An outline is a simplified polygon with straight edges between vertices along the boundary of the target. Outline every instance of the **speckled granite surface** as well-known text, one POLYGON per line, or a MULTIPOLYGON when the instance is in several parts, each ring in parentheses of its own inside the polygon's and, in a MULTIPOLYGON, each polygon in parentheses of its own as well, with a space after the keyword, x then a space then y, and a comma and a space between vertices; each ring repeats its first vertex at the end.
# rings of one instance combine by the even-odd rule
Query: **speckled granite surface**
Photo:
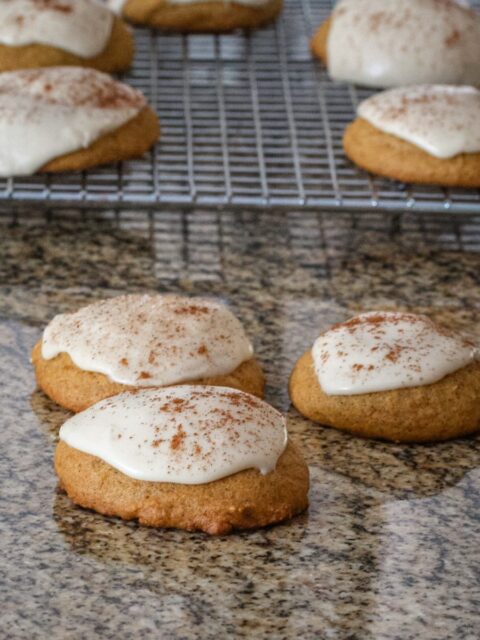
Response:
POLYGON ((272 215, 215 213, 102 216, 59 214, 45 220, 32 212, 21 217, 17 227, 2 219, 0 239, 0 380, 2 445, 0 471, 0 566, 1 638, 297 638, 478 640, 480 625, 480 437, 434 446, 400 446, 360 440, 310 423, 289 410, 291 436, 302 445, 313 476, 310 511, 292 522, 267 530, 221 538, 146 529, 77 509, 57 489, 51 461, 58 427, 67 415, 37 392, 27 357, 45 322, 56 313, 96 298, 127 291, 166 290, 212 294, 228 301, 246 324, 268 374, 268 399, 279 408, 288 410, 286 383, 292 364, 321 328, 361 309, 401 306, 423 311, 479 337, 480 220, 458 225, 431 219, 368 217, 359 220, 347 215, 304 216, 294 213, 279 220, 272 215))

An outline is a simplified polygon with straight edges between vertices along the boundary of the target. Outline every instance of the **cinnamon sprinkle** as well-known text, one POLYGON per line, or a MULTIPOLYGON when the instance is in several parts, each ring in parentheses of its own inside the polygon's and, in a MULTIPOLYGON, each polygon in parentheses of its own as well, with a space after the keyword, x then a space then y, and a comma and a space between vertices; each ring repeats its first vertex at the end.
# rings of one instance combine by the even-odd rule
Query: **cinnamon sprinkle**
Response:
POLYGON ((180 448, 182 445, 186 437, 186 434, 183 428, 183 424, 179 424, 177 428, 177 432, 171 439, 170 443, 170 447, 172 450, 176 450, 180 448))
POLYGON ((33 0, 37 8, 52 11, 56 11, 62 13, 68 14, 73 12, 73 7, 67 4, 62 3, 60 0, 33 0))
POLYGON ((211 312, 211 311, 208 307, 191 304, 191 305, 180 307, 174 308, 174 313, 178 315, 190 315, 195 316, 207 314, 211 312))

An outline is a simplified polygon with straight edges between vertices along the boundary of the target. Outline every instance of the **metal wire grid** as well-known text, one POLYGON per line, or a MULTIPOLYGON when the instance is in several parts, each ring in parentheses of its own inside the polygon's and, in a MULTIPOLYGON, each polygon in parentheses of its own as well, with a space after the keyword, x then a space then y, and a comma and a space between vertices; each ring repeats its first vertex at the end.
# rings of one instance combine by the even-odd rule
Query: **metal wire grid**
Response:
POLYGON ((321 65, 311 59, 308 46, 312 31, 331 12, 330 0, 287 0, 282 17, 271 27, 254 32, 217 36, 181 36, 160 34, 144 29, 136 29, 136 56, 132 72, 124 79, 144 92, 158 111, 163 127, 162 139, 154 150, 141 159, 79 174, 0 180, 0 203, 32 203, 49 206, 125 207, 188 206, 258 207, 315 209, 377 210, 476 213, 480 212, 480 192, 409 186, 375 178, 352 166, 342 152, 342 135, 345 125, 353 119, 356 104, 370 93, 345 84, 332 83, 321 65))

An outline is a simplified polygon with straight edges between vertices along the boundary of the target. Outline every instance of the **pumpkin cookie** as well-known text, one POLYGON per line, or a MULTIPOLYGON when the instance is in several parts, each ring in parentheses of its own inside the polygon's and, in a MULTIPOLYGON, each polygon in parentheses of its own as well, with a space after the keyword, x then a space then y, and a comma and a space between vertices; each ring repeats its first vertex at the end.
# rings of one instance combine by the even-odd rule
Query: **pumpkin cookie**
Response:
POLYGON ((393 179, 413 183, 436 184, 451 187, 480 187, 480 91, 472 87, 461 87, 428 85, 388 90, 373 96, 360 104, 357 119, 347 127, 344 136, 344 147, 346 155, 357 165, 373 173, 393 179))
POLYGON ((135 393, 125 393, 102 401, 67 421, 60 430, 60 441, 55 452, 55 468, 62 487, 75 503, 105 515, 137 520, 144 525, 204 531, 211 534, 224 534, 236 529, 258 528, 290 518, 308 508, 309 470, 299 452, 287 438, 286 419, 273 408, 252 395, 220 387, 202 387, 185 385, 164 389, 143 389, 135 393))
POLYGON ((428 83, 463 84, 480 84, 480 17, 475 11, 454 0, 357 0, 341 0, 336 6, 330 18, 322 24, 312 39, 311 46, 313 53, 327 64, 330 76, 335 79, 373 87, 388 87, 428 83))
POLYGON ((91 67, 106 72, 119 72, 128 69, 132 62, 134 46, 133 38, 129 29, 124 23, 102 4, 93 0, 48 0, 40 2, 36 0, 8 0, 0 3, 0 72, 30 68, 71 65, 91 67))
POLYGON ((260 366, 253 356, 253 348, 237 318, 223 305, 211 300, 173 295, 128 295, 97 302, 74 313, 56 316, 45 330, 42 339, 33 348, 32 359, 38 384, 43 391, 57 403, 73 411, 81 411, 100 400, 125 391, 146 387, 159 387, 189 383, 237 388, 258 396, 263 396, 264 377, 260 366))
POLYGON ((143 24, 169 31, 188 32, 203 32, 218 33, 227 32, 237 29, 244 29, 257 28, 275 19, 282 9, 283 0, 238 0, 231 2, 208 0, 198 2, 192 0, 108 0, 108 4, 113 10, 121 13, 124 18, 138 24, 143 24))
POLYGON ((0 74, 0 177, 28 175, 38 172, 53 172, 74 171, 140 156, 152 146, 159 136, 158 120, 141 93, 93 69, 70 67, 53 67, 44 69, 26 70, 0 74))
POLYGON ((362 436, 394 441, 417 442, 441 441, 467 435, 480 429, 480 362, 475 359, 475 348, 471 343, 434 324, 427 317, 404 313, 384 312, 374 312, 361 315, 346 322, 335 325, 319 337, 311 350, 303 355, 295 366, 290 379, 289 389, 292 402, 299 412, 314 421, 362 436))

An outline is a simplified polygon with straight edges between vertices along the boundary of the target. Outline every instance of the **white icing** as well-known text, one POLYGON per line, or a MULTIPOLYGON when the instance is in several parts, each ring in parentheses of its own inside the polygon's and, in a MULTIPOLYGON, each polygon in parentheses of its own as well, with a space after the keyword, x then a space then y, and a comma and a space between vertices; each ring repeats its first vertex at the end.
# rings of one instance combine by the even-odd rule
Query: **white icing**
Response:
POLYGON ((329 395, 354 395, 431 384, 472 362, 475 357, 475 347, 467 341, 438 327, 427 316, 395 312, 370 312, 334 326, 319 337, 312 348, 312 355, 316 374, 323 391, 329 395))
POLYGON ((43 332, 42 355, 46 360, 66 352, 80 369, 102 373, 118 383, 135 386, 161 386, 231 373, 244 361, 252 359, 253 349, 239 320, 223 305, 211 300, 170 295, 128 295, 101 301, 83 308, 75 313, 56 316, 43 332))
POLYGON ((139 480, 188 484, 202 484, 214 481, 247 469, 258 469, 263 475, 273 471, 287 443, 286 419, 271 406, 247 393, 221 387, 205 387, 184 385, 165 389, 145 389, 135 393, 124 393, 102 401, 69 419, 60 429, 60 439, 73 448, 98 457, 126 475, 139 480))
POLYGON ((106 3, 110 10, 117 14, 120 14, 127 0, 106 0, 106 3))
POLYGON ((113 15, 107 8, 95 0, 0 0, 0 44, 12 46, 20 46, 34 44, 47 45, 61 49, 83 58, 91 58, 103 52, 110 37, 113 21, 113 15))
POLYGON ((480 152, 480 91, 472 87, 439 86, 418 86, 394 89, 377 94, 361 103, 358 109, 358 115, 383 132, 394 135, 413 144, 438 158, 450 158, 461 153, 473 153, 480 152))
MULTIPOLYGON (((225 0, 169 0, 167 4, 174 5, 192 5, 207 2, 212 3, 216 3, 220 2, 226 5, 236 4, 249 7, 261 7, 266 5, 271 0, 237 0, 233 1, 225 0)), ((120 14, 127 0, 107 0, 108 7, 114 12, 120 14)))
POLYGON ((332 78, 374 87, 386 87, 402 85, 430 83, 453 84, 480 84, 480 16, 472 10, 453 0, 341 0, 334 10, 327 43, 328 70, 332 78))
POLYGON ((137 115, 146 104, 142 95, 128 86, 115 81, 107 75, 93 70, 73 67, 54 67, 43 69, 26 70, 0 74, 0 177, 31 175, 52 159, 88 146, 104 134, 116 129, 137 115))

